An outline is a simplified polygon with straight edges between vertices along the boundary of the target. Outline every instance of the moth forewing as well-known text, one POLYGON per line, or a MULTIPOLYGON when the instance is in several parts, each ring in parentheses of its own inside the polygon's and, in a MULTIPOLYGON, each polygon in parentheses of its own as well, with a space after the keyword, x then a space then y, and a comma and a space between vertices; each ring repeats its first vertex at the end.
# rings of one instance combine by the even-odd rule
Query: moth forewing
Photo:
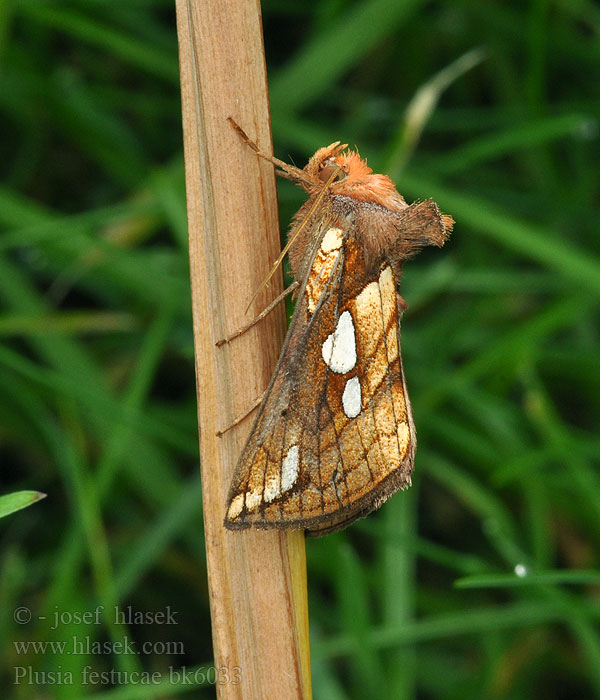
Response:
POLYGON ((405 304, 397 292, 403 262, 424 245, 442 245, 451 230, 452 218, 442 215, 432 200, 408 206, 387 176, 373 174, 356 152, 340 152, 340 144, 333 144, 313 155, 297 182, 311 195, 296 217, 291 233, 300 232, 290 249, 290 262, 295 278, 300 281, 296 307, 278 363, 233 476, 225 520, 227 528, 297 528, 317 536, 341 528, 374 510, 396 491, 409 486, 417 441, 402 365, 400 341, 400 318, 405 304))

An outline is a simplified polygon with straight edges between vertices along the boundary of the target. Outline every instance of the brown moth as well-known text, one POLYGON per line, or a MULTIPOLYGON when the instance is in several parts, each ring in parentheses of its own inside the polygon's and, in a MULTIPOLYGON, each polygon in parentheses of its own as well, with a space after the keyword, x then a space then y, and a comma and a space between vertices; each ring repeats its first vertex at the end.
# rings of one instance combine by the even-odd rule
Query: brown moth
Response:
MULTIPOLYGON (((284 171, 279 173, 303 187, 310 196, 295 216, 288 239, 290 265, 298 285, 296 305, 281 355, 234 473, 228 499, 225 521, 226 528, 282 528, 305 529, 311 536, 336 531, 377 508, 395 492, 410 486, 416 445, 416 435, 404 376, 400 347, 400 318, 407 305, 397 291, 404 262, 426 245, 442 246, 453 228, 453 218, 442 214, 432 199, 408 205, 387 176, 373 173, 359 154, 336 142, 316 152, 303 170, 269 158, 284 171)), ((234 123, 241 136, 262 157, 259 150, 234 123)))

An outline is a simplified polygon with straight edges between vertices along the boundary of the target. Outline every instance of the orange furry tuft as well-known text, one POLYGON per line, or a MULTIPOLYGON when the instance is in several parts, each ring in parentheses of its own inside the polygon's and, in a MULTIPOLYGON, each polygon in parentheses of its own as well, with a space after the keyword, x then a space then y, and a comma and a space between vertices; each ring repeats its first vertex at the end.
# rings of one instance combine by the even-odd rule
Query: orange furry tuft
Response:
POLYGON ((352 197, 358 201, 371 202, 398 213, 405 209, 407 205, 405 201, 397 191, 391 179, 385 175, 375 174, 358 152, 350 150, 344 151, 348 145, 336 142, 317 150, 303 171, 305 177, 304 181, 298 181, 312 196, 322 190, 324 182, 324 173, 328 173, 335 166, 339 166, 344 176, 330 184, 331 193, 352 197))
POLYGON ((375 174, 358 152, 350 150, 337 156, 335 160, 337 164, 341 166, 346 174, 346 179, 333 185, 333 191, 340 194, 345 194, 360 201, 371 202, 393 211, 400 211, 407 206, 405 200, 397 191, 393 182, 387 175, 375 174))

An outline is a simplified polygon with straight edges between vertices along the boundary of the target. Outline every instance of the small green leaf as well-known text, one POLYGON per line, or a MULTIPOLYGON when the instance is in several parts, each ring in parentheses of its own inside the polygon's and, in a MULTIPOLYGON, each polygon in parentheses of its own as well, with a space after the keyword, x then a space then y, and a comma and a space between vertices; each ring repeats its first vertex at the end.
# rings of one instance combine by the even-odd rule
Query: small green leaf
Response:
POLYGON ((0 517, 3 517, 9 514, 29 506, 38 501, 46 497, 47 494, 35 491, 21 491, 9 494, 0 497, 0 517))

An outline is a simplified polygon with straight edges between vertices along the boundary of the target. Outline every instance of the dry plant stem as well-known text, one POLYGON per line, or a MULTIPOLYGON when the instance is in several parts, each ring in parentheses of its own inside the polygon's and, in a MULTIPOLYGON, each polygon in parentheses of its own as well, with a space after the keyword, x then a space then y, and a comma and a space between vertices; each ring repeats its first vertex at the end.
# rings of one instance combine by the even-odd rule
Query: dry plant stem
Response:
MULTIPOLYGON (((311 699, 304 538, 303 532, 230 532, 223 527, 224 509, 230 478, 250 426, 244 421, 218 439, 216 432, 249 407, 267 386, 286 332, 283 306, 232 343, 218 349, 214 344, 231 329, 244 325, 243 303, 265 278, 280 246, 273 166, 254 156, 227 122, 229 115, 250 130, 264 150, 270 147, 268 104, 259 4, 242 0, 177 0, 186 178, 205 529, 215 666, 226 670, 230 681, 216 684, 219 698, 253 700, 311 699), (241 683, 232 683, 238 673, 241 683)), ((257 306, 263 309, 282 288, 280 280, 260 294, 257 306)))

